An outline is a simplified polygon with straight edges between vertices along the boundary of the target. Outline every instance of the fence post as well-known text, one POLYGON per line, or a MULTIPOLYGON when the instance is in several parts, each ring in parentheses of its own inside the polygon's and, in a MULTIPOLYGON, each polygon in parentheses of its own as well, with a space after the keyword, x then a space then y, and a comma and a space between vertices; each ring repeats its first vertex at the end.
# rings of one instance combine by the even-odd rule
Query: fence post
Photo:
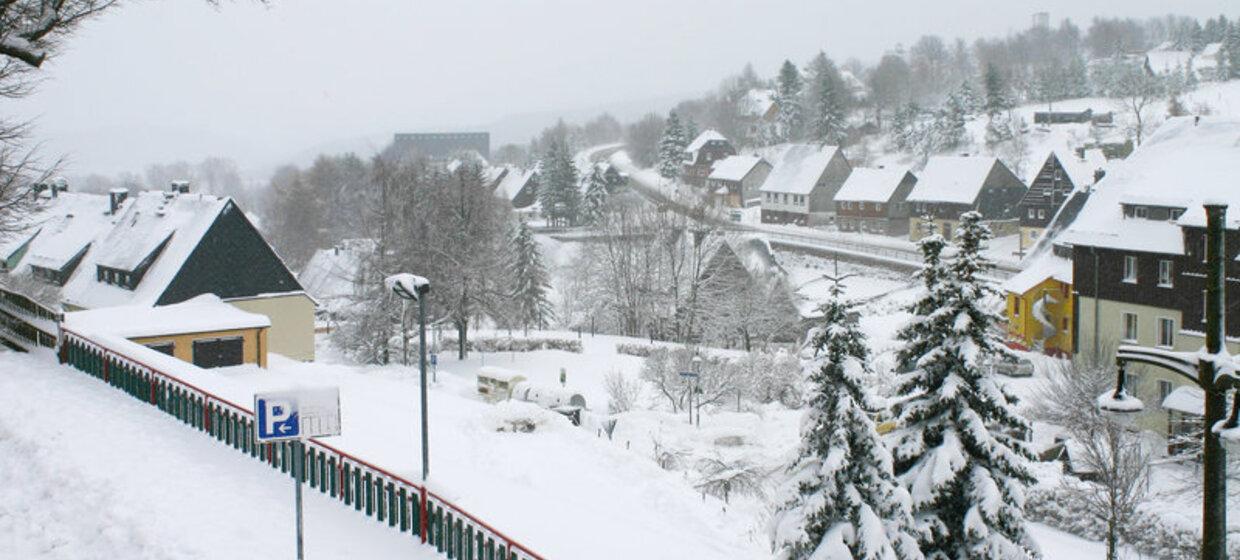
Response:
POLYGON ((427 492, 425 486, 420 488, 420 496, 418 522, 419 522, 419 533, 422 543, 427 543, 427 529, 428 525, 427 520, 427 492))

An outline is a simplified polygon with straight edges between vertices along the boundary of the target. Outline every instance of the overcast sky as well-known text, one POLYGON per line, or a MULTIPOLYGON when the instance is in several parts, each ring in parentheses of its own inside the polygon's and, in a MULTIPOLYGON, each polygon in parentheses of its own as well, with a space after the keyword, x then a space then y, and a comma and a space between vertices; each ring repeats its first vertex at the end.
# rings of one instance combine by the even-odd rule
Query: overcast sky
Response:
POLYGON ((84 27, 45 72, 46 80, 34 96, 8 108, 35 117, 46 152, 68 154, 71 173, 139 171, 149 163, 218 155, 236 159, 251 175, 260 176, 275 165, 326 149, 369 149, 395 131, 496 128, 493 143, 525 140, 557 112, 612 107, 623 113, 664 106, 675 98, 703 93, 749 60, 766 77, 785 57, 801 63, 820 48, 841 62, 851 56, 872 61, 896 43, 910 44, 923 33, 970 38, 1000 35, 1029 26, 1032 12, 1049 11, 1054 22, 1068 16, 1084 28, 1093 15, 1154 16, 1171 10, 1191 16, 1238 15, 1235 0, 749 0, 272 0, 268 7, 237 0, 214 10, 199 0, 135 0, 84 27))

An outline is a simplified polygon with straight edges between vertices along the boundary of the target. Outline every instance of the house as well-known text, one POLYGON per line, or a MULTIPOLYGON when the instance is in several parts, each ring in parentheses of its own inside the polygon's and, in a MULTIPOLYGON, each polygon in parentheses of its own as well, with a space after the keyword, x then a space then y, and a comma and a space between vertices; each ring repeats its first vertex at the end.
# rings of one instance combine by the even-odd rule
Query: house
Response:
POLYGON ((331 248, 317 250, 296 277, 305 290, 318 304, 316 308, 316 330, 322 332, 328 331, 341 314, 364 294, 365 285, 368 281, 366 266, 369 259, 375 254, 377 246, 373 239, 347 239, 331 248))
POLYGON ((1021 232, 1020 246, 1022 250, 1035 246, 1059 210, 1072 196, 1074 192, 1087 190, 1105 174, 1106 160, 1101 151, 1094 149, 1083 152, 1088 159, 1079 159, 1068 152, 1050 152, 1033 178, 1017 209, 1021 232))
POLYGON ((512 208, 520 213, 533 214, 537 213, 535 206, 537 200, 539 177, 537 166, 527 169, 523 169, 512 166, 506 166, 506 172, 495 187, 496 195, 510 202, 512 208))
POLYGON ((150 191, 133 194, 120 190, 103 195, 51 191, 41 195, 24 235, 11 238, 0 250, 6 257, 6 269, 0 276, 0 338, 21 349, 54 344, 57 324, 65 312, 123 306, 153 307, 178 303, 209 293, 244 311, 268 316, 271 324, 268 336, 270 350, 294 359, 313 360, 315 303, 231 198, 189 193, 187 183, 169 191, 150 191))
POLYGON ((717 162, 708 176, 705 183, 707 193, 720 198, 721 205, 736 208, 745 207, 750 200, 758 203, 760 195, 759 190, 772 170, 772 166, 762 157, 754 155, 750 156, 734 155, 725 158, 717 162))
POLYGON ((756 339, 784 342, 794 342, 802 332, 800 305, 789 284, 787 271, 780 265, 766 240, 747 236, 727 236, 718 243, 706 259, 699 276, 700 284, 698 301, 700 316, 712 318, 701 326, 707 336, 731 340, 740 348, 751 349, 756 339))
POLYGON ((747 138, 752 142, 760 142, 764 139, 769 138, 777 123, 779 111, 778 105, 775 100, 776 92, 772 89, 750 89, 740 101, 740 117, 744 124, 747 138))
POLYGON ((1193 60, 1193 67, 1199 79, 1205 81, 1225 81, 1228 77, 1228 70, 1222 42, 1214 42, 1204 46, 1201 52, 1196 55, 1193 60))
POLYGON ((63 324, 65 329, 96 336, 117 336, 204 368, 224 367, 248 364, 266 368, 268 355, 268 333, 272 321, 265 315, 247 312, 228 304, 211 294, 204 294, 180 303, 152 307, 127 305, 66 313, 63 324))
POLYGON ((1018 233, 1018 223, 1016 219, 1016 208, 1027 189, 1021 180, 996 157, 966 156, 936 156, 929 159, 925 167, 918 175, 918 180, 907 200, 912 206, 909 230, 910 238, 916 242, 929 230, 940 232, 946 239, 951 239, 961 214, 971 211, 979 211, 997 237, 1018 233))
POLYGON ((853 170, 838 147, 803 144, 793 144, 785 148, 761 188, 761 223, 812 225, 831 222, 835 215, 834 196, 853 170))
POLYGON ((714 130, 707 130, 702 132, 691 142, 687 146, 684 152, 682 175, 682 180, 687 184, 699 187, 703 186, 715 163, 727 157, 736 155, 736 151, 732 144, 721 134, 714 130))
POLYGON ((887 235, 906 235, 909 223, 909 208, 906 200, 917 181, 916 177, 905 168, 855 168, 835 196, 836 222, 840 231, 857 231, 887 235))
POLYGON ((1003 284, 1007 319, 1007 337, 1008 345, 1018 350, 1037 351, 1053 356, 1066 357, 1072 355, 1074 338, 1074 294, 1072 288, 1072 261, 1062 253, 1056 255, 1051 248, 1027 260, 1022 271, 1003 284))
POLYGON ((1169 42, 1160 45, 1146 53, 1144 62, 1146 71, 1154 75, 1163 76, 1175 73, 1181 73, 1194 72, 1193 65, 1194 59, 1192 51, 1175 49, 1169 42))
POLYGON ((1087 109, 1083 111, 1036 111, 1034 114, 1034 123, 1046 125, 1055 124, 1069 124, 1090 123, 1093 118, 1093 113, 1092 109, 1087 109))
MULTIPOLYGON (((1235 217, 1240 210, 1240 191, 1235 186, 1240 173, 1240 119, 1210 116, 1169 119, 1124 162, 1113 167, 1095 189, 1074 223, 1060 237, 1061 242, 1071 247, 1072 279, 1075 303, 1074 348, 1077 353, 1098 353, 1123 342, 1194 352, 1203 346, 1205 273, 1203 204, 1208 201, 1227 202, 1230 214, 1225 234, 1228 263, 1227 278, 1240 277, 1240 222, 1235 217)), ((1160 402, 1182 383, 1175 374, 1152 367, 1132 371, 1133 391, 1146 402, 1160 402)), ((1229 305, 1225 316, 1227 346, 1232 355, 1240 351, 1240 306, 1229 305)), ((1138 422, 1145 428, 1166 433, 1169 411, 1151 406, 1138 422)), ((1240 301, 1240 285, 1229 281, 1224 289, 1229 302, 1240 301)))

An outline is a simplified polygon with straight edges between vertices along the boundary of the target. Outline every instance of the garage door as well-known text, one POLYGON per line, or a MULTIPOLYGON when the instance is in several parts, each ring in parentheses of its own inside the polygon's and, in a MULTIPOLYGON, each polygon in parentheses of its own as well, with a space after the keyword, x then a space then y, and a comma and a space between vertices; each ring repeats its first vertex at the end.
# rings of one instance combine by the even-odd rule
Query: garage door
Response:
POLYGON ((223 367, 239 365, 243 363, 244 344, 241 337, 196 340, 193 344, 193 363, 198 366, 206 368, 223 367))

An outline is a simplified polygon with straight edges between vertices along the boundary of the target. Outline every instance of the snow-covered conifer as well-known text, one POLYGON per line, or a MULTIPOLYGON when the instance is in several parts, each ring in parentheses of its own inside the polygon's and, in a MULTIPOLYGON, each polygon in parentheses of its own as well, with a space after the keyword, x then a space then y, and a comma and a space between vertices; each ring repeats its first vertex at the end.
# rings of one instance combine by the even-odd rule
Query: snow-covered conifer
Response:
POLYGON ((779 109, 778 116, 778 125, 776 129, 776 142, 794 141, 800 138, 805 119, 801 99, 803 81, 800 73, 796 66, 789 60, 785 60, 779 72, 774 100, 779 109))
POLYGON ((677 114, 672 111, 666 121, 664 130, 658 145, 658 171, 661 176, 667 179, 676 179, 680 176, 684 159, 684 151, 690 140, 686 138, 683 127, 677 114))
POLYGON ((1010 110, 1014 105, 1009 94, 1006 82, 997 66, 992 63, 987 65, 984 76, 985 94, 984 112, 991 117, 1010 110))
POLYGON ((607 179, 603 171, 596 164, 584 180, 584 193, 582 213, 582 218, 585 224, 596 224, 603 211, 610 189, 607 179))
POLYGON ((550 285, 548 274, 543 264, 541 253, 531 231, 525 222, 520 222, 515 229, 511 242, 511 255, 509 275, 512 280, 512 300, 515 304, 515 320, 526 330, 531 326, 542 328, 547 326, 555 315, 548 297, 550 285))
POLYGON ((810 127, 810 134, 818 142, 824 144, 840 144, 844 139, 847 125, 846 120, 849 97, 838 69, 833 61, 821 52, 810 62, 811 80, 809 93, 813 112, 813 120, 810 127))
POLYGON ((581 197, 579 189, 576 169, 565 143, 558 141, 552 141, 541 163, 541 174, 538 196, 543 212, 552 223, 570 225, 577 222, 581 204, 581 197))
POLYGON ((869 353, 865 337, 849 317, 853 305, 842 300, 838 282, 823 310, 822 324, 810 334, 814 355, 808 366, 811 389, 808 413, 801 426, 802 440, 799 459, 791 468, 786 500, 773 525, 779 558, 839 560, 901 560, 922 559, 906 493, 892 474, 892 461, 871 417, 880 407, 865 386, 864 377, 868 371, 869 353))
MULTIPOLYGON (((957 559, 980 558, 1003 560, 1037 558, 1037 549, 1026 531, 1023 508, 1025 487, 1033 481, 1027 465, 1031 455, 1022 440, 1030 425, 1014 408, 1015 398, 999 383, 986 365, 988 360, 1003 358, 1006 350, 995 330, 1000 317, 985 305, 996 293, 980 276, 992 265, 980 253, 991 234, 976 211, 961 215, 955 255, 948 266, 928 261, 923 279, 933 288, 914 310, 916 317, 900 334, 905 343, 900 362, 913 365, 913 370, 898 379, 896 412, 899 428, 890 435, 896 475, 909 492, 920 535, 921 551, 929 558, 957 559)), ((933 247, 941 240, 922 245, 928 256, 939 257, 933 247)))

